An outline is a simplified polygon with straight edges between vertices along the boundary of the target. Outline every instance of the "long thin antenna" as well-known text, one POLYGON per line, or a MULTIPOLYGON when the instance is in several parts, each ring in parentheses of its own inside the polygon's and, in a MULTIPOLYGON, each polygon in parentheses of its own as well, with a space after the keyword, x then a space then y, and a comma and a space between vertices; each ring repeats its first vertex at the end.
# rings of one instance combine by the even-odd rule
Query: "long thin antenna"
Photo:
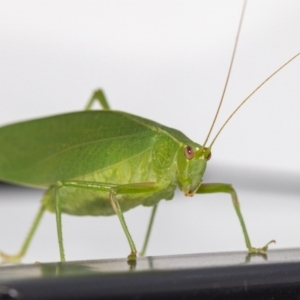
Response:
POLYGON ((210 148, 211 148, 217 138, 226 125, 229 121, 235 114, 247 101, 254 93, 258 90, 269 80, 292 61, 300 55, 300 52, 299 52, 290 59, 274 72, 267 78, 252 92, 244 99, 230 115, 224 123, 212 141, 209 147, 210 148))
POLYGON ((203 145, 203 147, 205 146, 210 136, 217 119, 225 94, 228 84, 231 73, 232 68, 238 43, 241 30, 245 12, 247 4, 247 0, 244 0, 244 2, 241 15, 237 33, 236 36, 234 48, 231 59, 230 65, 227 76, 226 80, 222 94, 221 99, 218 106, 217 111, 215 115, 211 126, 207 136, 203 145))

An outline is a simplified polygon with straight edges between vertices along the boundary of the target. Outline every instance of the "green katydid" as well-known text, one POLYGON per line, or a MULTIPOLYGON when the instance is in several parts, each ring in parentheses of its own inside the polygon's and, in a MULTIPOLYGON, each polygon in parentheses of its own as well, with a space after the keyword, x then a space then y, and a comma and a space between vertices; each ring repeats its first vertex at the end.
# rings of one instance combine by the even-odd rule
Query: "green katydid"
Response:
MULTIPOLYGON (((226 193, 230 195, 244 234, 247 249, 251 252, 265 252, 272 241, 261 248, 252 247, 239 206, 236 193, 230 184, 217 183, 213 184, 202 184, 202 179, 208 159, 210 158, 212 146, 219 134, 236 111, 250 98, 248 96, 226 121, 210 144, 206 146, 211 130, 202 146, 192 141, 179 131, 131 114, 110 110, 102 91, 97 91, 92 97, 84 112, 65 114, 8 125, 0 128, 0 179, 7 182, 38 187, 47 188, 40 210, 18 255, 8 256, 2 252, 2 257, 13 260, 18 260, 24 255, 45 210, 56 213, 59 246, 61 261, 65 260, 62 234, 61 213, 75 215, 117 215, 125 233, 131 250, 129 258, 135 260, 137 251, 122 213, 139 205, 153 206, 152 220, 154 216, 158 202, 163 199, 171 199, 177 186, 188 196, 204 193, 226 193), (94 101, 100 101, 103 111, 91 111, 91 106, 94 101)), ((151 220, 148 231, 145 246, 147 245, 152 224, 151 220)), ((270 77, 280 70, 283 66, 270 76, 270 77)), ((299 53, 285 65, 300 54, 299 53)))
MULTIPOLYGON (((162 199, 172 199, 177 184, 186 196, 192 196, 196 193, 209 193, 224 192, 230 194, 244 233, 247 247, 251 252, 265 251, 268 246, 258 249, 252 247, 239 207, 236 193, 230 184, 201 184, 207 161, 211 154, 211 147, 204 147, 192 141, 179 131, 130 114, 106 109, 101 111, 90 110, 28 121, 5 126, 0 129, 0 177, 3 181, 32 186, 48 188, 42 201, 41 207, 31 230, 19 254, 11 258, 18 259, 24 255, 31 239, 44 211, 48 210, 56 213, 57 224, 61 261, 65 260, 62 235, 61 212, 73 215, 108 215, 117 214, 128 240, 131 251, 129 259, 135 259, 137 251, 123 217, 124 212, 139 205, 154 206, 162 199), (76 136, 72 134, 76 128, 76 136)), ((101 99, 104 107, 108 107, 102 92, 98 90, 91 99, 101 99)))

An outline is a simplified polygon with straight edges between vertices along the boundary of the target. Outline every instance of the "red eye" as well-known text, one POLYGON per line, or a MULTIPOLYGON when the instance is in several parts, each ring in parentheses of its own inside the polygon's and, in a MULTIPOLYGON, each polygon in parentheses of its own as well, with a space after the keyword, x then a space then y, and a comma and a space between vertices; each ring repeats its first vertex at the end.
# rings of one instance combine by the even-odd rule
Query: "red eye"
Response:
POLYGON ((194 157, 194 151, 192 147, 190 146, 186 146, 184 149, 184 153, 186 158, 190 160, 191 159, 194 157))

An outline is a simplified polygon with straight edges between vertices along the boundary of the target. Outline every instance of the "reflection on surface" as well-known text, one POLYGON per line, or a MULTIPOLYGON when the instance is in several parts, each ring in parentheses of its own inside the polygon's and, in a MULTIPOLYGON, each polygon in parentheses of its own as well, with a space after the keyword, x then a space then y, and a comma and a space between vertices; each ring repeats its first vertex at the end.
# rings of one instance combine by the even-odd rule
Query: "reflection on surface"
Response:
POLYGON ((190 269, 199 269, 222 267, 227 267, 247 265, 300 262, 300 249, 289 249, 285 250, 272 250, 265 254, 247 254, 247 252, 213 253, 186 255, 163 256, 138 258, 135 265, 130 265, 126 259, 101 260, 89 261, 84 261, 60 263, 45 263, 47 264, 38 263, 27 265, 5 266, 0 267, 0 280, 2 283, 8 280, 16 280, 53 277, 66 277, 90 275, 109 273, 137 272, 158 271, 166 271, 190 269))

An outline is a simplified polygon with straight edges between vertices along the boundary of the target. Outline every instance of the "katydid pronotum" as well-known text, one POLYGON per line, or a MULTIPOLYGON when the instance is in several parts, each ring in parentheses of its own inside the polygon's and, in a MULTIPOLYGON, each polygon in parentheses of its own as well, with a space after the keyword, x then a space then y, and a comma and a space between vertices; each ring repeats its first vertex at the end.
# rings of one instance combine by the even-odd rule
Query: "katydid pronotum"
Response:
MULTIPOLYGON (((105 215, 117 213, 128 238, 131 250, 130 259, 135 259, 136 250, 123 219, 120 210, 125 211, 139 204, 155 206, 158 200, 171 198, 177 184, 186 194, 218 192, 228 193, 235 198, 235 193, 231 186, 226 184, 199 185, 206 165, 206 160, 209 156, 212 144, 199 145, 193 142, 180 133, 151 121, 127 114, 113 111, 90 111, 57 116, 9 125, 0 129, 0 160, 0 178, 5 181, 26 185, 52 188, 46 194, 43 207, 56 212, 57 220, 61 259, 64 260, 61 225, 60 211, 71 214, 80 215, 105 215), (66 123, 72 129, 79 124, 83 131, 77 138, 69 134, 66 123), (195 170, 186 175, 185 170, 197 159, 199 163, 195 170), (38 144, 31 142, 27 144, 29 134, 38 144), (101 143, 101 138, 107 140, 109 135, 110 144, 101 143), (119 133, 130 135, 128 140, 121 137, 119 133), (82 158, 90 160, 84 164, 78 163, 82 158), (97 139, 100 143, 97 150, 93 147, 97 139), (109 132, 99 130, 102 126, 109 128, 109 132), (13 149, 23 149, 22 155, 13 149), (78 144, 87 143, 86 147, 78 146, 78 144), (69 208, 65 200, 71 203, 69 208), (101 157, 99 164, 95 163, 101 157), (15 145, 7 142, 14 141, 15 145), (56 194, 61 194, 60 199, 56 194), (90 203, 87 198, 92 198, 90 203), (47 139, 43 139, 47 135, 47 139)), ((233 199, 243 230, 248 250, 256 252, 265 251, 268 247, 252 248, 236 199, 233 199)), ((19 254, 10 258, 19 259, 25 252, 28 245, 27 240, 19 254)), ((95 99, 103 99, 102 104, 106 102, 101 91, 95 94, 95 99)))

